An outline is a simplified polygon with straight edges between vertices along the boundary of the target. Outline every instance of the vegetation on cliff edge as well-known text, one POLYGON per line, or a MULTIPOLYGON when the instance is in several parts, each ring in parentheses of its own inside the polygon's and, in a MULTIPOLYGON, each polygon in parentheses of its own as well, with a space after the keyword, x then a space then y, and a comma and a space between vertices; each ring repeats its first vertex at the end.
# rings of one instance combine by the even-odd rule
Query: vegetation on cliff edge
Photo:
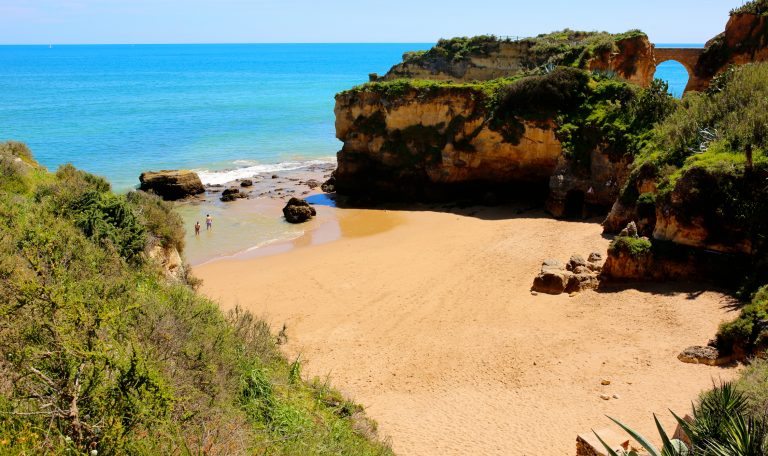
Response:
POLYGON ((5 454, 277 454, 392 454, 387 447, 370 439, 374 428, 357 405, 350 403, 322 382, 306 383, 300 379, 300 362, 288 363, 279 353, 267 324, 240 310, 224 315, 216 304, 198 295, 185 283, 168 283, 158 265, 149 259, 145 249, 158 244, 168 248, 182 248, 180 219, 167 204, 147 194, 114 195, 105 180, 64 165, 53 175, 35 163, 28 149, 20 143, 0 143, 0 388, 0 453, 5 454))

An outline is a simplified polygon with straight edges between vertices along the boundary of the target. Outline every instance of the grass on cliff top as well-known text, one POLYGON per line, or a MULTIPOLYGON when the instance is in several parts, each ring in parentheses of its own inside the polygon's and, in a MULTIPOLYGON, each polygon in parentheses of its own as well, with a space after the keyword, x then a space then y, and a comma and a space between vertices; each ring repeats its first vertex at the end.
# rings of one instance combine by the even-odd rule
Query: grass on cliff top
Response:
POLYGON ((768 0, 754 0, 748 2, 741 7, 735 8, 730 11, 730 15, 746 14, 763 15, 768 15, 768 0))
POLYGON ((344 399, 323 382, 305 383, 300 377, 300 362, 288 363, 280 354, 266 323, 241 310, 224 315, 217 304, 198 295, 186 283, 169 283, 160 269, 146 257, 145 249, 160 239, 177 248, 177 215, 154 195, 115 195, 104 180, 66 165, 53 174, 36 165, 25 147, 0 143, 0 375, 0 454, 86 454, 95 449, 100 455, 225 454, 390 455, 389 448, 370 439, 376 426, 365 418, 360 407, 344 399))
MULTIPOLYGON (((646 36, 642 31, 634 30, 619 34, 612 34, 605 32, 588 32, 566 29, 529 38, 521 38, 520 42, 528 45, 530 52, 528 67, 533 68, 548 63, 571 66, 583 67, 592 56, 616 49, 616 43, 626 39, 646 36)), ((441 39, 429 50, 404 53, 403 62, 418 65, 450 64, 468 61, 472 57, 485 57, 499 50, 501 43, 514 41, 508 37, 502 38, 492 35, 482 35, 471 37, 458 37, 447 39, 441 39)))

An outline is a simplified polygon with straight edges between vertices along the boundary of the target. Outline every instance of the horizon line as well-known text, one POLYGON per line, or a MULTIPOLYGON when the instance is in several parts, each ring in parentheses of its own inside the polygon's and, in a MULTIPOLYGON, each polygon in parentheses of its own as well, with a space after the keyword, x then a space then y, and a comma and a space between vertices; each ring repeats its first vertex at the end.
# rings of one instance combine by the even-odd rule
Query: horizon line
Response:
MULTIPOLYGON (((427 41, 372 41, 368 42, 362 41, 334 41, 322 42, 317 42, 187 42, 143 43, 70 43, 41 42, 37 43, 0 43, 0 46, 151 46, 174 45, 309 45, 320 45, 343 44, 351 45, 390 44, 434 44, 438 41, 425 42, 427 41)), ((656 42, 651 41, 652 44, 676 44, 705 45, 707 42, 678 42, 674 41, 656 42)))

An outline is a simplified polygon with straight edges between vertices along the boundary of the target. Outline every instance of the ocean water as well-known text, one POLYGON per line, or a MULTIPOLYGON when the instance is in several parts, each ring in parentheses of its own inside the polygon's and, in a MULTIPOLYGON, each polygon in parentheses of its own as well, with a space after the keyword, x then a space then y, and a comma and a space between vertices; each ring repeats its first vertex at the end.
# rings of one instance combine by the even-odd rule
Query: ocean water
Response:
MULTIPOLYGON (((334 136, 334 93, 367 81, 369 72, 385 73, 408 50, 428 49, 432 44, 401 43, 397 44, 304 44, 164 45, 0 46, 0 140, 13 139, 29 143, 37 159, 51 170, 66 162, 109 179, 117 190, 126 190, 138 184, 138 175, 145 170, 182 168, 197 169, 206 183, 221 183, 240 176, 297 168, 307 161, 332 161, 341 144, 334 136)), ((671 62, 660 66, 657 76, 669 80, 672 93, 681 94, 688 76, 682 67, 671 62)))
POLYGON ((369 72, 385 73, 408 50, 429 48, 430 44, 315 44, 167 45, 0 46, 0 140, 15 139, 28 143, 38 160, 51 169, 68 162, 109 179, 119 191, 137 185, 140 172, 153 169, 189 168, 210 171, 202 176, 212 184, 235 178, 238 173, 212 175, 211 171, 250 167, 246 174, 289 169, 306 160, 333 160, 341 144, 335 137, 333 107, 335 93, 367 81, 369 72))

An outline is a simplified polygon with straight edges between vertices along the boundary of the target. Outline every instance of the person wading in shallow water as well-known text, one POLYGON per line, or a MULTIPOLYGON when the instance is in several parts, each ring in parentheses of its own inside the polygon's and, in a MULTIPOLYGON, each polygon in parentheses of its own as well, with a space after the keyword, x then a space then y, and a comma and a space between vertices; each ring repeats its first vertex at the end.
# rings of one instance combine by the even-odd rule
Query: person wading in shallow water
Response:
POLYGON ((195 235, 198 236, 200 233, 201 226, 199 222, 200 221, 197 221, 194 226, 195 235))
POLYGON ((206 216, 206 226, 207 230, 210 230, 212 227, 212 218, 208 213, 206 216))

